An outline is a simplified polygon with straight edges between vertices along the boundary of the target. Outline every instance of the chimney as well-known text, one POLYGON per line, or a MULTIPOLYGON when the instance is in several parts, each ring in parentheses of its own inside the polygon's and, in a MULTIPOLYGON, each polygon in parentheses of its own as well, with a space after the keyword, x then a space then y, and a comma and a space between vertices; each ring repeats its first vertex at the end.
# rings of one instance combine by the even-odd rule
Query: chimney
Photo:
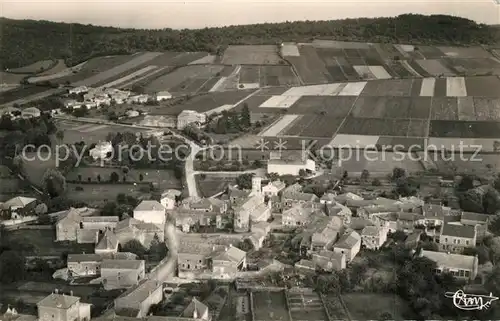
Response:
POLYGON ((73 291, 71 289, 70 294, 70 296, 73 296, 73 291))
POLYGON ((193 313, 193 319, 198 319, 198 313, 196 309, 196 305, 193 313))
POLYGON ((58 289, 55 289, 54 293, 57 294, 59 293, 58 289))

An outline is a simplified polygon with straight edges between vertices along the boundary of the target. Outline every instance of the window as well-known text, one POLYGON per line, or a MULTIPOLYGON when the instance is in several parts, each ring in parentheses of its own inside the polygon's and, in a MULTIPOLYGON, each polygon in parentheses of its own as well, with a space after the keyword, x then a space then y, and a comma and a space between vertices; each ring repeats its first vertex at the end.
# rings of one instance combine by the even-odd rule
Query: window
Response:
POLYGON ((445 242, 448 242, 448 238, 445 238, 445 242))
POLYGON ((199 260, 199 263, 202 263, 202 260, 199 260))
POLYGON ((464 241, 466 242, 466 245, 469 245, 469 240, 464 241))
POLYGON ((464 273, 465 271, 465 277, 469 277, 470 275, 470 271, 465 270, 464 273))

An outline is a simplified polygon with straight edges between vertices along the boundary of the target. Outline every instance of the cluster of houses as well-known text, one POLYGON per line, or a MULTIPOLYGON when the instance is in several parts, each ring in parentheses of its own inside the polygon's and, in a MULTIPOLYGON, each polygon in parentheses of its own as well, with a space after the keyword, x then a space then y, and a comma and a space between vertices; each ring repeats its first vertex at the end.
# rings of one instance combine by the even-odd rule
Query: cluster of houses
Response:
POLYGON ((37 118, 41 116, 42 112, 38 108, 34 107, 30 107, 22 109, 14 107, 6 107, 1 110, 0 115, 1 116, 5 116, 3 115, 10 116, 8 117, 12 120, 22 119, 20 118, 26 119, 37 118))
POLYGON ((65 101, 65 107, 67 108, 78 109, 85 105, 88 108, 99 108, 102 106, 108 106, 115 102, 118 105, 126 103, 133 104, 144 104, 151 100, 161 101, 171 99, 172 95, 167 91, 159 92, 155 95, 140 94, 136 95, 129 91, 112 88, 107 88, 101 87, 95 88, 84 86, 79 86, 68 90, 68 95, 83 95, 83 101, 79 101, 71 99, 65 101))

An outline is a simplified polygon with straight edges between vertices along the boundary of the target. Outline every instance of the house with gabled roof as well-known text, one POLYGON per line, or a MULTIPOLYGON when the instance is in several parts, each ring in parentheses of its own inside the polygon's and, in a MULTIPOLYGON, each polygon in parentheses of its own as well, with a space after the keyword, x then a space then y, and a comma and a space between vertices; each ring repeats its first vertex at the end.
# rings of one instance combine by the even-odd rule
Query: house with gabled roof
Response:
POLYGON ((152 305, 160 303, 163 298, 163 283, 156 280, 144 279, 136 285, 129 289, 114 300, 114 308, 117 315, 121 315, 123 313, 128 316, 132 316, 138 318, 143 318, 147 316, 152 305))
POLYGON ((214 277, 223 279, 228 278, 234 278, 237 272, 242 270, 246 268, 246 252, 235 247, 231 245, 228 247, 220 250, 212 255, 212 268, 214 277))
POLYGON ((108 289, 126 288, 138 284, 138 282, 145 278, 145 260, 130 260, 104 259, 101 264, 101 282, 105 284, 105 288, 108 289))
POLYGON ((473 248, 476 246, 477 236, 477 230, 476 226, 458 224, 448 223, 442 226, 441 231, 439 238, 439 250, 445 252, 462 253, 467 248, 473 248))
POLYGON ((367 226, 362 230, 361 235, 362 245, 369 249, 377 249, 381 248, 383 244, 387 241, 387 237, 388 229, 384 226, 367 226))
POLYGON ((346 233, 339 239, 337 243, 334 244, 333 251, 337 253, 346 254, 346 263, 351 262, 359 252, 361 247, 361 236, 355 231, 351 231, 346 233))
POLYGON ((127 219, 120 221, 117 225, 115 229, 115 233, 118 239, 121 244, 125 244, 131 240, 137 240, 148 249, 153 239, 156 237, 161 241, 164 240, 164 226, 159 225, 151 223, 147 223, 133 218, 127 218, 127 219))
POLYGON ((209 309, 206 305, 199 301, 195 298, 193 298, 191 302, 185 309, 182 313, 181 316, 184 318, 189 318, 192 320, 207 321, 211 321, 212 317, 210 313, 209 314, 209 309))
POLYGON ((58 220, 56 223, 56 241, 77 241, 77 230, 81 221, 81 216, 79 211, 74 208, 70 208, 67 212, 60 215, 58 220))
POLYGON ((312 260, 316 265, 319 268, 327 272, 339 271, 346 268, 346 258, 345 254, 338 253, 331 251, 323 250, 319 252, 312 255, 312 260))
POLYGON ((118 251, 119 246, 119 242, 117 237, 113 231, 109 230, 107 230, 99 241, 95 247, 95 253, 98 254, 103 254, 105 255, 111 253, 117 253, 118 251))
POLYGON ((81 277, 95 276, 99 275, 102 258, 99 254, 68 254, 67 261, 67 266, 68 270, 72 277, 76 278, 81 277))
POLYGON ((263 191, 264 195, 269 197, 274 196, 278 196, 278 194, 286 188, 286 184, 282 181, 281 180, 278 180, 270 182, 268 184, 263 186, 262 189, 262 193, 263 191))
POLYGON ((37 303, 38 316, 38 320, 43 321, 90 321, 91 315, 91 304, 81 302, 80 297, 64 294, 60 294, 56 292, 49 295, 37 303))
POLYGON ((475 279, 478 273, 478 260, 477 256, 471 256, 452 253, 437 252, 431 251, 422 250, 418 255, 425 257, 435 262, 437 267, 435 271, 433 271, 437 274, 450 273, 455 277, 459 279, 467 281, 471 281, 475 279))
POLYGON ((472 226, 476 226, 477 235, 477 241, 479 242, 487 235, 488 231, 488 226, 493 216, 486 214, 477 213, 469 212, 462 212, 460 219, 460 223, 463 225, 472 226))
POLYGON ((315 208, 307 204, 300 205, 296 205, 288 209, 283 211, 282 216, 282 225, 285 227, 290 227, 303 226, 308 224, 310 217, 315 210, 315 208))
POLYGON ((9 212, 9 218, 13 219, 17 219, 23 216, 33 215, 35 207, 40 202, 35 198, 20 196, 16 197, 12 198, 2 204, 1 203, 1 208, 5 213, 9 212))
POLYGON ((166 213, 165 208, 160 202, 153 200, 144 200, 133 210, 133 217, 138 220, 148 223, 156 224, 162 226, 165 224, 166 217, 166 213))

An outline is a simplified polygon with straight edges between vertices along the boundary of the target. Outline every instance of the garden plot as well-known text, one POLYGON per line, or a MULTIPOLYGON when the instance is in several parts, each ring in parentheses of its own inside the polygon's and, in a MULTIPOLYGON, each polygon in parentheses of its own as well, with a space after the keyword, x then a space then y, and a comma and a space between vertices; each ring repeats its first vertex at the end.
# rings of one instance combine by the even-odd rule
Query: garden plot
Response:
POLYGON ((474 121, 459 121, 461 122, 454 121, 432 120, 430 124, 430 128, 429 137, 446 137, 469 138, 493 138, 498 139, 500 131, 500 122, 474 121))
POLYGON ((435 78, 425 78, 422 80, 422 84, 420 92, 420 96, 429 97, 433 97, 434 95, 434 91, 436 80, 435 78))
POLYGON ((278 135, 279 134, 283 131, 293 122, 300 116, 298 115, 284 115, 284 116, 274 123, 268 128, 259 134, 259 136, 269 136, 273 137, 278 135))
POLYGON ((460 121, 473 121, 477 120, 476 113, 474 106, 474 101, 473 97, 459 97, 458 100, 458 117, 460 121))
POLYGON ((450 97, 434 97, 432 101, 431 114, 431 120, 458 120, 458 99, 450 97))
POLYGON ((318 294, 314 292, 310 289, 301 289, 293 288, 288 291, 288 305, 292 319, 292 320, 297 321, 305 320, 318 321, 327 321, 329 320, 324 309, 322 301, 318 294))
POLYGON ((480 97, 500 97, 500 79, 495 76, 483 76, 481 77, 466 77, 465 80, 467 92, 469 96, 480 97))
POLYGON ((225 51, 222 59, 222 63, 228 65, 262 65, 269 64, 278 65, 282 60, 278 54, 278 50, 277 46, 273 45, 230 45, 225 51))
POLYGON ((427 60, 416 60, 417 64, 428 73, 433 76, 446 76, 446 77, 455 75, 452 71, 443 65, 440 60, 434 60, 431 59, 427 60))
MULTIPOLYGON (((83 80, 75 82, 73 86, 91 86, 117 76, 132 69, 137 67, 150 61, 156 57, 162 55, 162 53, 152 52, 149 52, 137 55, 136 55, 130 60, 122 64, 105 71, 98 73, 100 74, 95 75, 83 80)), ((90 67, 87 64, 86 67, 90 67)))
POLYGON ((466 97, 467 95, 465 80, 463 77, 451 77, 447 78, 446 79, 446 86, 447 96, 450 97, 466 97))
POLYGON ((300 96, 290 96, 283 95, 279 96, 273 96, 259 106, 261 108, 288 108, 292 106, 297 100, 299 100, 300 96))
POLYGON ((260 75, 260 67, 258 66, 242 66, 240 72, 240 78, 239 80, 240 84, 244 84, 259 83, 260 75))
POLYGON ((158 69, 158 67, 156 66, 148 66, 129 74, 128 75, 111 82, 105 84, 99 87, 102 88, 111 88, 129 81, 135 78, 138 78, 152 71, 154 71, 158 69))
POLYGON ((410 96, 412 91, 412 87, 413 79, 402 79, 400 80, 377 80, 369 81, 366 85, 362 91, 361 96, 410 96))
POLYGON ((353 135, 339 134, 327 145, 340 148, 344 147, 353 148, 362 148, 375 146, 379 140, 380 136, 376 135, 353 135))
POLYGON ((288 112, 295 114, 319 114, 327 116, 340 117, 346 117, 350 111, 357 97, 349 96, 302 96, 291 108, 288 112))
POLYGON ((300 56, 300 53, 296 43, 283 43, 280 49, 281 53, 281 55, 285 57, 288 56, 300 56))
POLYGON ((253 292, 252 294, 253 306, 252 304, 253 309, 254 321, 290 321, 289 313, 287 307, 285 295, 283 291, 277 292, 260 291, 258 292, 253 292))
POLYGON ((495 98, 491 98, 473 97, 474 105, 474 109, 476 116, 477 121, 500 121, 500 100, 495 98))

